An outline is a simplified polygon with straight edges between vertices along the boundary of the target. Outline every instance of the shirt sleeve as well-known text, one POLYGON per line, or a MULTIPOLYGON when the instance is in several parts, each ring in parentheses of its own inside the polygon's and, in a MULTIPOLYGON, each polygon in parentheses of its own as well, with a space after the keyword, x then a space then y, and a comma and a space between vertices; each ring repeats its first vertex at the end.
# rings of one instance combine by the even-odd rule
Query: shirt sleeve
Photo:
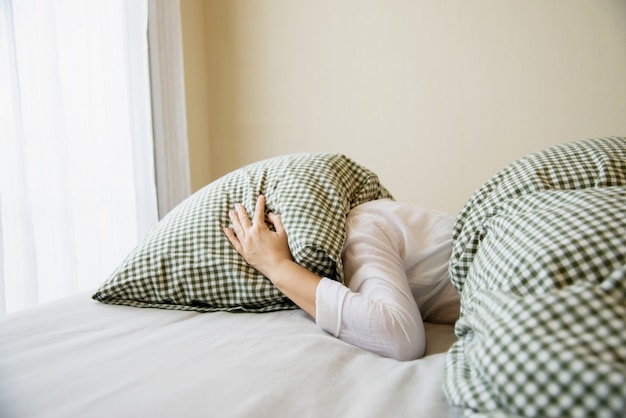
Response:
POLYGON ((420 313, 408 284, 401 253, 402 238, 397 236, 397 231, 369 216, 360 216, 349 220, 344 255, 344 270, 347 286, 329 279, 323 279, 318 286, 316 296, 316 322, 325 331, 346 342, 384 356, 404 360, 414 359, 422 356, 425 349, 424 329, 420 313))

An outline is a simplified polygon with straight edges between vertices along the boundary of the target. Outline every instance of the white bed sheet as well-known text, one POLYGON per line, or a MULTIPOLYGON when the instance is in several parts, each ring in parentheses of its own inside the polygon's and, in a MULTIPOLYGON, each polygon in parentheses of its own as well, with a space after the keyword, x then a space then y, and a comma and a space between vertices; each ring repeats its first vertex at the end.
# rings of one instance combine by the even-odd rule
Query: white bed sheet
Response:
POLYGON ((384 358, 349 345, 325 333, 301 310, 259 314, 201 313, 107 305, 92 301, 87 293, 0 318, 0 416, 38 418, 101 417, 454 417, 441 389, 444 353, 454 340, 453 326, 427 324, 427 356, 420 360, 401 362, 384 358))

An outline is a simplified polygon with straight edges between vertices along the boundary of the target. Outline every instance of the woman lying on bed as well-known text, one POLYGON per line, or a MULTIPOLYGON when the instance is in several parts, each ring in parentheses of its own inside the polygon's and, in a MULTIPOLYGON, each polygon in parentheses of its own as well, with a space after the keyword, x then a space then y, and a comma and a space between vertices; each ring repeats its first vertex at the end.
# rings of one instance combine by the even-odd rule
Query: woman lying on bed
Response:
POLYGON ((454 217, 440 212, 428 211, 424 236, 429 238, 415 242, 402 215, 402 204, 389 200, 376 200, 356 207, 348 215, 346 226, 346 240, 343 252, 345 286, 337 281, 320 277, 294 262, 288 246, 288 239, 279 214, 270 214, 265 218, 265 198, 259 195, 252 220, 243 205, 237 205, 229 214, 233 229, 225 228, 224 233, 238 253, 296 304, 313 317, 321 328, 343 341, 384 356, 402 360, 410 360, 422 357, 425 351, 424 327, 421 314, 407 279, 407 269, 417 266, 434 282, 439 283, 437 294, 454 292, 448 278, 447 267, 451 249, 449 245, 454 217), (270 229, 266 222, 272 223, 274 230, 270 229))

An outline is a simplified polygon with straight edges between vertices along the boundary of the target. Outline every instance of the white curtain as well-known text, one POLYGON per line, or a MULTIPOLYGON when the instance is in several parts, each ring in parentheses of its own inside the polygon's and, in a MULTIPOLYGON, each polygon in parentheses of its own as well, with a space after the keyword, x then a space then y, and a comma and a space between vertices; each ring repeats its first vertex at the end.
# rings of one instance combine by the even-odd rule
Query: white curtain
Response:
POLYGON ((147 0, 0 0, 0 312, 11 312, 81 291, 92 289, 102 282, 157 221, 147 36, 147 0))

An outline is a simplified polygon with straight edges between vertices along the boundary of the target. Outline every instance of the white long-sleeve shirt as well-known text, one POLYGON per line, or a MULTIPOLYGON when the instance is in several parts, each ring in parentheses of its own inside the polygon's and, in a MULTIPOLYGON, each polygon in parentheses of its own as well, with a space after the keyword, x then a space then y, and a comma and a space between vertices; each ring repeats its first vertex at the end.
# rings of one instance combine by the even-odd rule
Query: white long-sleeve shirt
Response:
POLYGON ((343 253, 345 285, 325 277, 319 284, 316 293, 316 322, 323 329, 341 340, 384 356, 404 360, 420 358, 425 350, 424 327, 420 310, 432 312, 432 316, 449 317, 456 315, 458 297, 448 278, 447 265, 450 256, 452 227, 454 219, 451 215, 389 200, 377 200, 357 206, 347 215, 347 235, 343 253))

